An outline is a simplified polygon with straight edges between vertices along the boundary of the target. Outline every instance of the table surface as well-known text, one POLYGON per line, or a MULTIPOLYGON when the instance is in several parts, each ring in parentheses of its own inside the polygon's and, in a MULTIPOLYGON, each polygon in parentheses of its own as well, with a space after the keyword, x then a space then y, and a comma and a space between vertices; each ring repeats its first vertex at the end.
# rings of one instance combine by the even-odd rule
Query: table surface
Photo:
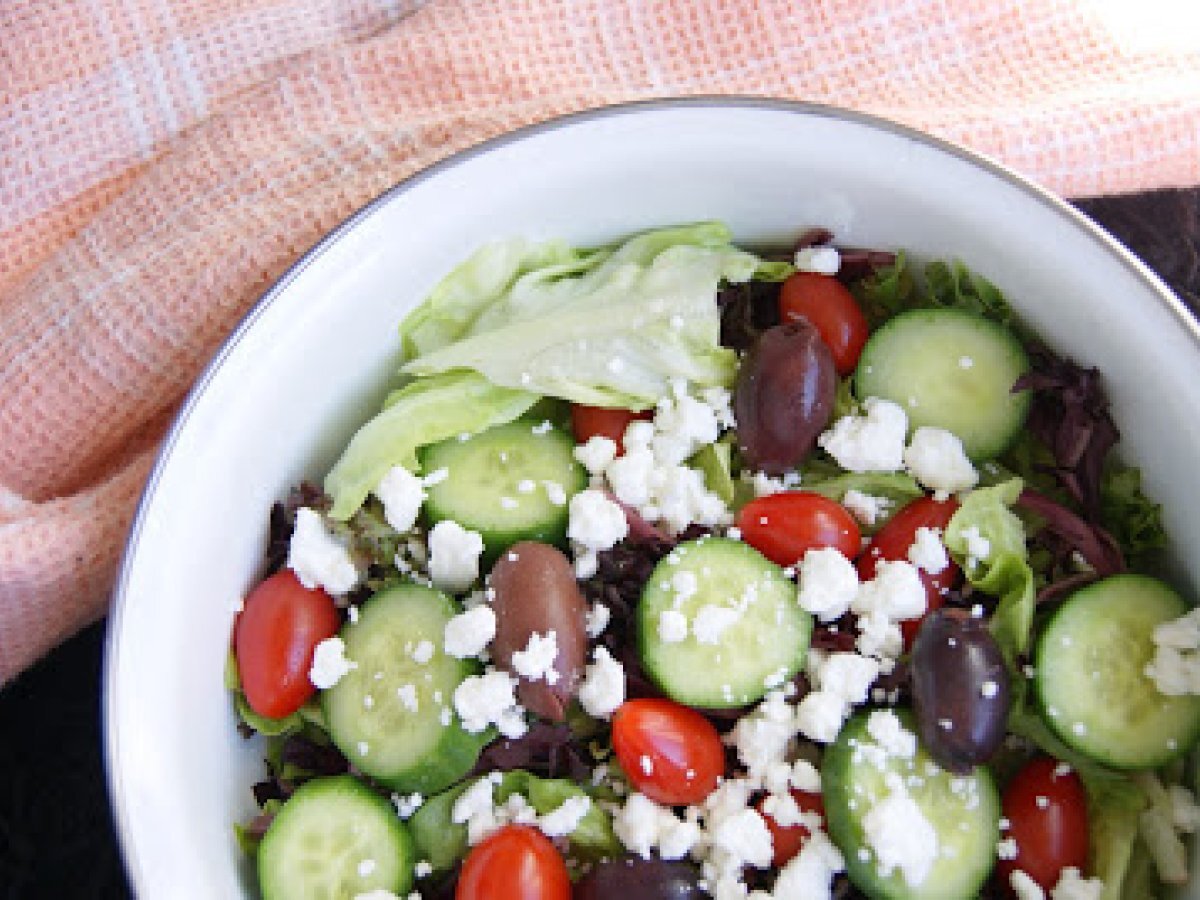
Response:
MULTIPOLYGON (((112 827, 101 748, 100 702, 104 623, 86 629, 0 693, 0 900, 34 897, 79 898, 122 898, 130 895, 112 827)), ((1166 279, 1192 309, 1200 315, 1200 188, 1080 201, 1076 204, 1116 235, 1166 279)))

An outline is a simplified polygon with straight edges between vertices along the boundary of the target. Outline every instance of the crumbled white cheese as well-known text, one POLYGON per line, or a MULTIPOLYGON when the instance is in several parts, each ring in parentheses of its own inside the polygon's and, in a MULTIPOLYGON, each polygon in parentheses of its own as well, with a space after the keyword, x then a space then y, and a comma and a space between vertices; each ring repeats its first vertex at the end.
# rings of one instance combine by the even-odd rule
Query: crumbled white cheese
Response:
POLYGON ((294 529, 290 540, 287 566, 292 569, 303 586, 308 589, 321 588, 335 596, 346 594, 359 583, 360 572, 346 546, 327 528, 321 515, 313 509, 301 506, 296 513, 294 529))
POLYGON ((747 865, 764 869, 770 865, 773 853, 773 845, 770 832, 762 815, 752 808, 743 808, 719 823, 709 835, 713 851, 726 857, 729 866, 740 868, 747 865))
POLYGON ((844 698, 831 692, 821 691, 811 691, 803 697, 796 709, 796 720, 799 731, 806 737, 818 743, 832 743, 835 739, 850 711, 849 705, 844 698))
POLYGON ((860 524, 870 527, 875 525, 879 518, 886 513, 892 502, 889 498, 867 494, 856 489, 851 489, 846 491, 841 500, 842 505, 851 513, 860 524))
POLYGON ((514 652, 511 658, 513 670, 521 677, 532 682, 543 680, 550 685, 554 685, 559 680, 560 674, 554 666, 558 655, 557 634, 554 630, 548 630, 544 635, 534 632, 530 634, 525 648, 514 652))
POLYGON ((648 860, 656 847, 664 860, 680 859, 687 855, 700 838, 700 829, 694 821, 679 820, 669 808, 660 806, 641 793, 634 793, 627 798, 623 806, 617 809, 613 816, 613 827, 615 835, 629 851, 648 860))
POLYGON ((602 475, 609 465, 617 458, 618 446, 612 439, 601 435, 593 435, 585 443, 575 447, 573 453, 575 459, 593 476, 602 475))
MULTIPOLYGON (((671 395, 659 399, 654 420, 655 435, 652 444, 655 455, 660 465, 679 466, 704 445, 714 443, 720 435, 719 409, 721 401, 714 405, 689 395, 686 381, 674 378, 671 383, 671 395)), ((724 395, 723 406, 728 409, 728 393, 719 388, 708 391, 709 399, 717 396, 713 391, 721 391, 724 395)))
POLYGON ((999 841, 997 845, 997 857, 1001 860, 1011 860, 1016 859, 1019 854, 1019 848, 1015 838, 1009 837, 999 841))
POLYGON ((1178 618, 1158 625, 1153 632, 1155 651, 1154 657, 1145 667, 1145 675, 1153 681, 1160 693, 1169 696, 1200 694, 1200 607, 1178 618))
POLYGON ((1014 870, 1010 876, 1009 882, 1017 900, 1045 900, 1044 890, 1023 870, 1014 870))
POLYGON ((454 521, 444 520, 435 524, 428 534, 429 564, 429 575, 434 584, 441 589, 456 593, 468 589, 479 575, 479 561, 484 549, 484 541, 479 533, 465 529, 454 521))
POLYGON ((739 760, 747 769, 751 778, 766 778, 771 770, 782 763, 785 786, 790 772, 786 759, 789 744, 797 732, 795 712, 786 701, 781 691, 772 691, 754 710, 739 719, 727 739, 736 750, 739 760))
POLYGON ((584 679, 578 691, 578 699, 585 711, 594 718, 608 718, 625 700, 625 673, 622 664, 611 656, 605 647, 596 647, 593 656, 593 662, 587 666, 584 679))
POLYGON ((391 799, 399 817, 405 820, 410 819, 424 803, 424 797, 419 793, 414 793, 406 796, 396 793, 392 793, 391 799))
POLYGON ((374 492, 383 505, 385 521, 400 534, 409 531, 415 525, 421 507, 427 497, 422 479, 402 466, 394 466, 382 478, 374 492))
POLYGON ((331 688, 346 674, 357 667, 356 663, 345 658, 345 643, 340 637, 334 636, 323 640, 316 645, 309 673, 309 680, 316 687, 323 690, 331 688))
POLYGON ((904 759, 912 759, 917 749, 916 735, 904 727, 898 716, 892 710, 875 710, 868 716, 867 731, 889 756, 904 759))
POLYGON ((773 888, 771 897, 783 900, 794 898, 808 900, 829 900, 834 876, 845 869, 845 863, 841 853, 824 832, 810 827, 809 837, 800 850, 780 871, 773 888))
POLYGON ((401 685, 397 688, 396 692, 402 706, 410 713, 415 713, 419 711, 419 702, 416 691, 416 686, 411 683, 401 685))
POLYGON ((595 601, 585 615, 585 630, 588 637, 594 639, 599 637, 607 627, 611 618, 611 610, 607 605, 595 601))
POLYGON ((1051 900, 1100 900, 1104 890, 1104 882, 1098 878, 1084 879, 1077 867, 1066 867, 1061 872, 1057 883, 1050 893, 1051 900))
POLYGON ((588 577, 594 573, 595 552, 610 549, 628 534, 628 524, 624 510, 601 490, 587 489, 576 494, 570 501, 569 510, 568 536, 576 550, 577 562, 581 559, 588 561, 582 572, 577 565, 577 576, 588 577), (590 574, 585 570, 592 568, 590 574))
POLYGON ((944 429, 922 425, 916 429, 904 454, 904 462, 911 473, 922 485, 942 496, 970 489, 978 483, 978 474, 964 451, 961 440, 954 434, 944 429))
POLYGON ((419 879, 428 878, 433 872, 433 868, 431 863, 427 860, 419 860, 414 866, 414 876, 419 879))
POLYGON ((517 702, 515 692, 518 681, 506 672, 490 669, 481 676, 469 676, 455 688, 453 699, 454 707, 462 721, 463 728, 470 733, 480 733, 494 723, 503 735, 510 738, 520 737, 527 729, 522 709, 517 702))
POLYGON ((790 787, 800 791, 811 793, 819 793, 821 789, 821 778, 819 770, 810 762, 804 759, 797 759, 792 763, 789 780, 790 787))
POLYGON ((840 252, 832 246, 812 246, 798 249, 794 256, 794 263, 797 270, 804 272, 808 272, 832 276, 837 274, 841 263, 840 252))
POLYGON ((878 660, 851 652, 833 652, 826 657, 820 668, 817 686, 821 691, 834 694, 849 704, 861 704, 867 701, 870 686, 880 674, 880 665, 878 660))
POLYGON ((838 619, 849 609, 859 590, 859 582, 854 565, 839 551, 830 547, 807 550, 797 570, 799 584, 798 601, 801 607, 826 622, 838 619))
POLYGON ((853 472, 881 471, 892 472, 899 470, 903 464, 904 445, 907 428, 907 417, 902 407, 890 401, 869 396, 863 404, 865 416, 847 415, 837 420, 832 428, 818 436, 818 445, 832 456, 843 468, 853 472))
POLYGON ((872 807, 863 819, 864 837, 878 864, 879 874, 885 878, 899 867, 906 884, 915 888, 924 882, 939 855, 939 840, 937 832, 914 800, 904 790, 892 790, 887 796, 872 807))
POLYGON ((981 534, 977 526, 973 525, 962 530, 961 535, 966 543, 966 549, 968 558, 967 562, 968 568, 973 568, 980 563, 987 561, 991 553, 990 541, 981 534))
POLYGON ((949 558, 938 528, 922 526, 916 529, 913 542, 907 552, 907 558, 914 565, 932 575, 936 575, 942 572, 949 564, 949 558))
POLYGON ((712 604, 706 604, 697 611, 692 623, 692 631, 697 641, 702 644, 715 645, 719 643, 724 632, 730 627, 738 622, 741 617, 741 613, 737 608, 712 604))
POLYGON ((478 657, 496 635, 497 621, 494 610, 486 604, 480 604, 452 617, 444 627, 443 648, 448 655, 461 659, 478 657))
MULTIPOLYGON (((353 900, 402 900, 395 894, 387 889, 379 888, 364 892, 360 892, 353 895, 353 900)), ((412 900, 411 895, 405 900, 412 900)))
POLYGON ((591 799, 585 795, 569 797, 557 808, 539 817, 537 821, 538 828, 548 837, 552 838, 568 836, 574 832, 591 807, 591 799))
POLYGON ((688 618, 679 610, 669 609, 660 613, 657 626, 657 633, 660 640, 664 643, 678 643, 686 640, 689 630, 688 618))
POLYGON ((884 561, 877 563, 874 579, 861 585, 850 609, 861 616, 868 616, 876 612, 896 621, 918 617, 926 612, 927 597, 924 585, 915 566, 906 561, 884 561))
POLYGON ((420 665, 425 665, 431 660, 436 649, 431 641, 423 639, 417 643, 411 655, 414 662, 420 665))
POLYGON ((856 626, 859 632, 856 642, 856 649, 862 654, 879 658, 883 660, 892 660, 898 657, 903 649, 903 637, 899 627, 892 619, 885 614, 875 612, 857 618, 856 626))
POLYGON ((549 502, 555 506, 562 506, 566 504, 567 500, 566 492, 563 486, 557 482, 546 480, 541 483, 546 491, 549 502))

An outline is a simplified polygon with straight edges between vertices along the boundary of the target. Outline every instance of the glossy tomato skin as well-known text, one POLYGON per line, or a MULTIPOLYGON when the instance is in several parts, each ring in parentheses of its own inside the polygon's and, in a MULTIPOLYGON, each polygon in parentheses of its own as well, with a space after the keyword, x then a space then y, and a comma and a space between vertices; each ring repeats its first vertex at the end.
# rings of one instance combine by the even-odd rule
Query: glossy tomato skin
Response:
POLYGON ((294 712, 316 691, 308 677, 316 644, 338 633, 340 621, 333 599, 324 590, 304 588, 291 570, 285 569, 265 579, 248 596, 235 625, 234 647, 242 689, 248 704, 258 715, 279 719, 294 712))
POLYGON ((797 564, 809 549, 833 547, 851 560, 858 554, 861 544, 860 530, 856 521, 846 509, 836 502, 819 494, 803 491, 787 491, 757 498, 744 505, 735 518, 742 535, 742 539, 778 565, 789 566, 797 564))
MULTIPOLYGON (((936 528, 943 532, 959 506, 956 500, 939 501, 929 497, 921 497, 904 506, 876 533, 857 561, 856 565, 861 581, 873 580, 879 561, 907 560, 917 530, 922 527, 936 528)), ((962 570, 950 559, 946 568, 934 576, 922 569, 917 570, 926 589, 927 607, 926 615, 943 605, 945 592, 959 584, 962 570)), ((910 646, 924 617, 900 622, 906 648, 910 646)))
MULTIPOLYGON (((805 825, 780 826, 773 817, 761 809, 765 801, 760 801, 759 809, 771 835, 773 847, 772 865, 780 868, 797 855, 806 843, 810 835, 809 829, 805 825)), ((818 814, 824 825, 824 809, 821 795, 793 789, 789 792, 801 810, 818 814)))
POLYGON ((1086 872, 1088 849, 1088 819, 1085 790, 1079 775, 1049 756, 1038 756, 1025 765, 1006 786, 1002 799, 1002 811, 1010 826, 1002 836, 1016 841, 1017 855, 1013 860, 1000 860, 996 868, 1004 885, 1008 885, 1011 873, 1018 869, 1024 871, 1049 894, 1065 867, 1074 867, 1086 872))
POLYGON ((805 318, 814 326, 831 352, 838 375, 845 376, 854 371, 863 347, 869 336, 869 325, 852 293, 833 276, 809 272, 796 272, 783 282, 780 293, 779 308, 781 321, 787 322, 805 318))
POLYGON ((627 701, 615 712, 612 723, 612 739, 613 749, 626 776, 635 788, 655 802, 666 805, 698 804, 714 790, 725 769, 725 752, 719 735, 714 726, 698 712, 667 699, 647 698, 627 701))
POLYGON ((509 825, 498 830, 473 848, 463 864, 455 892, 456 900, 571 900, 571 884, 563 857, 548 839, 540 831, 525 825, 509 825))
POLYGON ((624 409, 598 407, 579 404, 571 404, 572 430, 576 443, 582 444, 594 436, 602 436, 613 440, 617 445, 619 455, 623 450, 623 439, 625 431, 630 422, 637 420, 649 420, 653 418, 653 409, 636 412, 624 409))

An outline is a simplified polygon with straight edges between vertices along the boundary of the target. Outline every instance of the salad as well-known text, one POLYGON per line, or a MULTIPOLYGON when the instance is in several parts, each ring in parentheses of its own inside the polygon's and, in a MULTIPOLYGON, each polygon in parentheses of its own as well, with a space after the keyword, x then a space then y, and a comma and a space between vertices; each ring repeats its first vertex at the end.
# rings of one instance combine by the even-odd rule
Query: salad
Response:
POLYGON ((267 900, 420 898, 874 898, 1148 899, 1189 878, 1185 839, 1200 823, 1188 760, 1200 733, 1200 613, 1157 574, 1166 537, 1136 472, 1110 455, 1118 437, 1098 373, 1063 359, 1027 330, 992 283, 954 262, 916 267, 901 253, 836 246, 826 230, 806 230, 788 252, 760 255, 735 246, 721 223, 652 230, 599 249, 513 239, 476 250, 402 322, 399 383, 319 484, 301 483, 271 513, 266 576, 247 595, 235 625, 227 677, 242 731, 265 736, 266 777, 252 788, 262 813, 235 828, 267 900))

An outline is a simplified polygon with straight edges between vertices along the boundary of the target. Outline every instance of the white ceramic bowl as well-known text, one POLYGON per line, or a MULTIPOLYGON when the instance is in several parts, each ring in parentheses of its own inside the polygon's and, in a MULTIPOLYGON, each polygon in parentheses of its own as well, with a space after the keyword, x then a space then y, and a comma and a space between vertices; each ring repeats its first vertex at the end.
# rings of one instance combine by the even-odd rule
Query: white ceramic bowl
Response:
POLYGON ((108 772, 119 832, 134 889, 145 898, 223 898, 243 895, 248 884, 231 826, 254 812, 249 785, 261 775, 260 748, 238 737, 222 676, 235 607, 260 570, 269 506, 302 476, 321 477, 355 427, 375 406, 398 353, 396 324, 458 260, 487 239, 521 234, 593 244, 648 227, 708 218, 724 219, 744 243, 786 239, 803 226, 826 225, 846 244, 906 248, 918 255, 958 258, 1000 285, 1025 318, 1060 350, 1104 372, 1124 438, 1123 453, 1144 468, 1146 489, 1163 503, 1181 579, 1200 584, 1200 332, 1186 310, 1141 264, 1073 209, 995 163, 893 123, 836 109, 776 101, 710 99, 643 103, 587 112, 517 132, 458 155, 395 187, 344 223, 295 265, 246 317, 201 377, 181 411, 149 480, 122 565, 111 623, 106 685, 108 772))

